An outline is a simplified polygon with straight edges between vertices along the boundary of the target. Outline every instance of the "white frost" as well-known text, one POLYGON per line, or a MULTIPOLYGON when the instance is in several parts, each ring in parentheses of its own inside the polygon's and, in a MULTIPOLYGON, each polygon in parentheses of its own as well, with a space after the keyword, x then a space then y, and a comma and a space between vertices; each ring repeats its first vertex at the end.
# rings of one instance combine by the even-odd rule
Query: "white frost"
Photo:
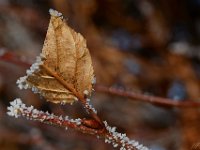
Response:
POLYGON ((85 108, 89 109, 90 110, 94 113, 97 114, 97 110, 90 104, 90 99, 87 98, 86 101, 85 108))
POLYGON ((29 86, 26 82, 27 76, 23 76, 25 77, 20 77, 17 81, 16 83, 21 91, 22 88, 23 89, 28 89, 29 86))
POLYGON ((81 124, 81 120, 80 118, 74 119, 69 119, 69 117, 67 116, 65 117, 61 116, 57 116, 52 113, 51 115, 49 112, 44 112, 36 109, 32 106, 28 107, 23 103, 22 103, 21 99, 18 98, 11 102, 10 101, 10 105, 11 106, 7 107, 8 112, 6 113, 10 116, 14 116, 12 117, 18 118, 19 116, 23 116, 30 120, 37 120, 41 122, 44 122, 46 120, 56 119, 60 121, 61 124, 63 121, 67 121, 73 123, 77 124, 75 125, 79 125, 81 124))
POLYGON ((140 145, 137 141, 133 140, 131 140, 125 135, 127 134, 124 134, 116 132, 116 127, 110 127, 106 121, 103 122, 107 130, 112 136, 107 137, 105 140, 106 143, 112 143, 113 147, 118 147, 119 145, 120 144, 116 143, 116 141, 120 141, 120 142, 122 146, 121 145, 120 150, 126 150, 126 148, 125 146, 126 144, 128 149, 132 149, 134 148, 138 150, 149 150, 149 149, 141 144, 140 145))
POLYGON ((88 90, 84 90, 83 94, 84 93, 86 95, 90 94, 89 93, 88 90))
POLYGON ((13 101, 11 102, 10 103, 11 106, 7 107, 8 112, 6 113, 10 116, 14 116, 13 117, 17 118, 21 115, 19 113, 21 108, 23 105, 21 104, 23 104, 21 100, 21 99, 18 98, 13 101))
POLYGON ((58 11, 53 9, 49 9, 50 16, 51 15, 57 17, 63 16, 62 15, 62 13, 58 12, 58 11))
POLYGON ((80 118, 74 119, 69 119, 69 117, 67 115, 64 120, 67 121, 74 123, 76 123, 78 125, 82 124, 81 123, 81 119, 80 118))
POLYGON ((38 93, 39 92, 36 88, 32 87, 31 86, 27 84, 26 79, 27 81, 28 76, 32 75, 34 72, 38 72, 40 68, 40 65, 44 64, 43 63, 43 59, 44 57, 41 53, 39 57, 38 55, 36 58, 36 62, 33 64, 32 65, 26 72, 27 75, 23 77, 21 77, 17 80, 16 84, 18 85, 19 89, 25 89, 32 88, 32 90, 34 93, 38 93))
POLYGON ((92 83, 93 85, 96 84, 96 77, 93 77, 92 79, 92 83))

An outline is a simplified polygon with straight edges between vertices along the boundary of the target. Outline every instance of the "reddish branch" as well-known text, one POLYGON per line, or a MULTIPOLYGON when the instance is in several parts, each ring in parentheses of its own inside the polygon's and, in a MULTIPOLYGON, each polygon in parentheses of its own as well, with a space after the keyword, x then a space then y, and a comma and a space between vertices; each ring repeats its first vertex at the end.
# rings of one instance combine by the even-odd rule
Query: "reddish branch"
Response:
POLYGON ((119 96, 132 99, 138 101, 140 101, 154 104, 166 106, 183 107, 200 107, 200 102, 197 102, 189 100, 181 100, 177 101, 173 99, 159 97, 147 95, 142 94, 129 91, 127 91, 119 89, 113 88, 109 88, 105 86, 100 85, 96 85, 95 88, 96 91, 106 93, 113 95, 119 96))
POLYGON ((113 144, 114 147, 120 147, 126 149, 135 150, 137 149, 148 150, 148 148, 138 143, 137 141, 131 140, 127 137, 126 138, 126 134, 122 134, 115 131, 116 127, 111 127, 106 123, 108 122, 104 122, 104 125, 98 126, 101 124, 97 124, 95 123, 99 123, 94 120, 83 119, 77 118, 79 119, 69 119, 68 116, 64 117, 60 116, 56 116, 56 115, 41 111, 36 109, 32 106, 28 107, 24 104, 22 102, 20 99, 15 99, 8 108, 8 110, 7 114, 9 115, 17 118, 21 116, 31 120, 35 120, 40 122, 49 124, 61 127, 63 127, 66 129, 69 127, 82 132, 83 133, 91 134, 101 138, 104 138, 106 143, 107 142, 113 144))
POLYGON ((0 60, 15 64, 21 66, 26 67, 30 67, 31 63, 30 65, 27 61, 21 59, 23 58, 13 52, 7 51, 3 49, 0 49, 0 60))
POLYGON ((40 112, 37 116, 35 116, 32 118, 33 115, 32 114, 30 111, 26 111, 26 110, 22 112, 22 116, 27 117, 25 118, 30 119, 37 120, 44 123, 51 124, 56 126, 65 127, 63 128, 68 128, 68 127, 82 132, 83 133, 99 135, 99 136, 105 134, 104 131, 105 133, 104 129, 94 129, 91 127, 86 126, 84 122, 88 120, 85 119, 82 119, 81 123, 82 124, 78 125, 74 122, 69 121, 62 119, 57 116, 51 117, 49 117, 50 115, 44 112, 40 112))
POLYGON ((78 124, 78 126, 73 124, 73 125, 68 122, 63 121, 58 118, 55 120, 51 120, 55 122, 55 124, 59 124, 62 126, 66 124, 66 126, 70 126, 70 124, 73 128, 81 130, 83 132, 85 132, 91 134, 95 134, 96 136, 103 137, 106 139, 110 139, 114 140, 114 143, 121 147, 125 147, 127 149, 131 149, 135 150, 136 148, 131 144, 127 142, 129 141, 124 141, 124 145, 120 138, 121 137, 119 137, 112 133, 110 133, 109 129, 106 129, 106 127, 103 123, 103 122, 100 118, 93 110, 88 107, 87 106, 86 102, 86 98, 81 95, 71 86, 62 79, 59 74, 56 73, 49 69, 47 66, 43 65, 42 66, 47 72, 49 74, 57 79, 64 87, 70 91, 78 98, 94 120, 86 120, 83 122, 82 122, 80 126, 78 124), (86 128, 89 127, 90 125, 90 128, 86 128), (87 126, 82 126, 85 125, 87 126))
MULTIPOLYGON (((97 85, 96 84, 95 89, 98 92, 102 92, 114 95, 128 98, 133 100, 145 102, 166 106, 181 107, 185 108, 190 107, 200 107, 200 102, 197 102, 189 100, 182 100, 176 101, 172 99, 159 97, 147 95, 142 94, 138 93, 135 93, 131 91, 126 91, 118 89, 105 87, 106 86, 97 85)), ((28 66, 32 65, 22 60, 19 56, 12 52, 6 51, 4 53, 0 55, 0 60, 1 60, 18 65, 26 67, 30 67, 28 66)), ((1 54, 1 50, 0 52, 1 54)))

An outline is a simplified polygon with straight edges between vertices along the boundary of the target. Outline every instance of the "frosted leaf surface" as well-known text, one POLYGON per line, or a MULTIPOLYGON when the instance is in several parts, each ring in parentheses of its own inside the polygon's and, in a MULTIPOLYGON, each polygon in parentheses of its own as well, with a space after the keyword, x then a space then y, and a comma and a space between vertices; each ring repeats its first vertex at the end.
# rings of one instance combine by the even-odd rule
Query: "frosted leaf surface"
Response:
POLYGON ((80 33, 77 33, 67 25, 66 21, 63 19, 62 14, 54 10, 51 9, 49 10, 51 17, 48 29, 44 43, 41 56, 37 57, 36 61, 27 72, 27 76, 20 78, 17 82, 20 89, 24 89, 31 88, 34 93, 39 93, 49 101, 56 103, 63 103, 61 104, 69 103, 73 103, 77 98, 74 94, 65 87, 53 76, 48 74, 48 73, 41 65, 48 67, 51 71, 58 75, 64 81, 79 93, 79 95, 84 96, 84 94, 90 95, 92 91, 92 85, 94 78, 92 62, 91 57, 86 45, 86 41, 80 33))

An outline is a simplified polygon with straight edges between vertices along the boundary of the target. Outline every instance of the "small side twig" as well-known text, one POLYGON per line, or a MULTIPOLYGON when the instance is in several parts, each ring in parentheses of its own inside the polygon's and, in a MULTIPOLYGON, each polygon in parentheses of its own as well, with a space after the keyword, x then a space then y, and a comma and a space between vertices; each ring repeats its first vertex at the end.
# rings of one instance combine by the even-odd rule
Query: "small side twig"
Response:
MULTIPOLYGON (((200 106, 200 102, 198 102, 190 100, 184 100, 176 101, 172 99, 159 97, 154 96, 146 95, 139 93, 135 93, 131 91, 127 91, 119 89, 106 87, 101 85, 96 85, 95 88, 96 91, 110 94, 123 97, 128 98, 132 100, 144 102, 165 106, 174 107, 186 108, 190 107, 189 108, 193 107, 194 108, 199 108, 200 106)), ((13 52, 10 52, 6 50, 0 50, 0 60, 15 64, 21 66, 26 67, 30 67, 31 65, 31 64, 27 62, 22 60, 18 55, 13 52)))
POLYGON ((25 67, 30 67, 31 65, 31 64, 27 62, 28 61, 22 59, 20 56, 13 52, 7 51, 9 50, 1 49, 0 50, 0 60, 10 63, 25 67))
POLYGON ((111 88, 109 88, 105 86, 100 85, 96 85, 95 88, 96 91, 99 92, 107 93, 113 95, 119 96, 131 99, 132 100, 138 101, 145 102, 153 104, 166 106, 177 107, 184 107, 182 108, 192 107, 196 108, 200 107, 200 102, 197 102, 189 100, 181 100, 177 101, 172 99, 159 97, 155 96, 146 95, 138 93, 135 93, 131 91, 127 91, 110 87, 111 88))

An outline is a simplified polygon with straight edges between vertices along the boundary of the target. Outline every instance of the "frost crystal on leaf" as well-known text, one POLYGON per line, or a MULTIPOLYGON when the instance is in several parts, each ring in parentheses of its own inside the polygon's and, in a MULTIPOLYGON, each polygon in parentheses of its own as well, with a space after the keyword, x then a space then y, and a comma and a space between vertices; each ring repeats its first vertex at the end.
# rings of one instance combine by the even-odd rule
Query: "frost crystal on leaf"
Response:
POLYGON ((86 90, 85 89, 83 93, 86 95, 88 95, 90 93, 86 90))
POLYGON ((18 82, 16 82, 20 90, 22 89, 26 89, 30 86, 26 83, 27 76, 23 76, 25 77, 21 77, 16 81, 18 82))
POLYGON ((96 77, 93 77, 92 80, 92 84, 96 84, 96 77))
MULTIPOLYGON (((38 55, 36 58, 36 62, 33 64, 32 65, 26 72, 27 75, 23 77, 21 77, 17 80, 16 84, 18 85, 19 89, 27 89, 31 87, 26 83, 26 81, 28 76, 33 74, 35 72, 39 71, 39 68, 41 64, 42 66, 44 57, 41 53, 39 57, 38 55)), ((33 88, 32 87, 32 91, 35 93, 38 93, 37 89, 33 88)))
MULTIPOLYGON (((79 33, 75 32, 72 28, 69 27, 67 23, 63 18, 62 14, 55 10, 51 9, 50 8, 49 12, 51 16, 46 36, 42 50, 42 55, 43 53, 46 59, 42 59, 42 57, 37 57, 36 61, 27 72, 27 79, 25 76, 25 82, 28 83, 33 92, 41 94, 44 98, 51 102, 56 103, 63 103, 61 104, 69 103, 73 103, 77 99, 76 92, 82 97, 86 95, 90 95, 92 91, 92 86, 91 82, 94 75, 92 60, 88 49, 87 48, 86 41, 83 36, 79 33), (44 65, 40 66, 43 62, 44 60, 44 65)), ((18 81, 20 89, 29 88, 23 81, 23 80, 18 81)))
POLYGON ((53 9, 49 9, 50 16, 51 15, 57 17, 63 16, 61 15, 63 14, 53 9))
POLYGON ((29 70, 26 71, 26 72, 28 76, 35 72, 39 71, 39 66, 43 64, 43 60, 41 60, 45 57, 41 54, 39 54, 41 55, 36 57, 36 62, 33 64, 32 65, 29 70))

